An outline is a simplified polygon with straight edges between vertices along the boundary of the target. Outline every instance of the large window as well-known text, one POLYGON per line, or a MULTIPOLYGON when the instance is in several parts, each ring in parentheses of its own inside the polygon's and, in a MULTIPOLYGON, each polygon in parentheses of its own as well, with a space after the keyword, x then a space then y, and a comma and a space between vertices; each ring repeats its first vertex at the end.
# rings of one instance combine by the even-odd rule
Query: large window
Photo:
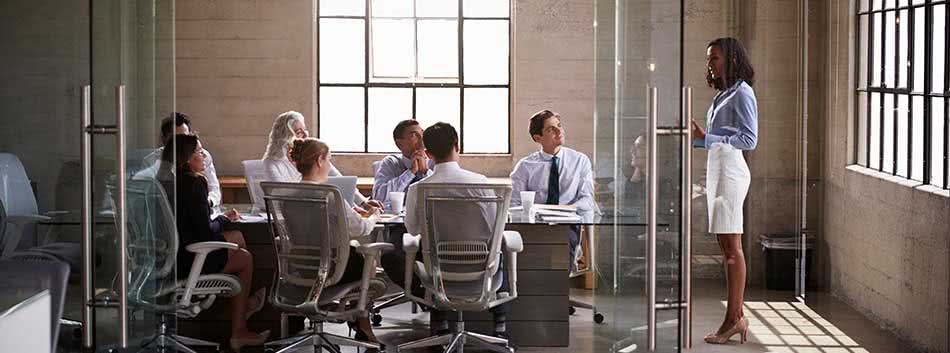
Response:
POLYGON ((948 73, 948 17, 950 10, 947 0, 858 0, 856 57, 857 61, 857 111, 855 160, 862 166, 944 188, 948 188, 950 140, 948 105, 948 73))
POLYGON ((320 0, 318 7, 318 135, 337 152, 397 152, 391 132, 398 121, 411 118, 417 119, 425 127, 437 121, 449 122, 459 130, 461 150, 465 153, 509 153, 510 69, 510 47, 511 28, 509 0, 320 0))

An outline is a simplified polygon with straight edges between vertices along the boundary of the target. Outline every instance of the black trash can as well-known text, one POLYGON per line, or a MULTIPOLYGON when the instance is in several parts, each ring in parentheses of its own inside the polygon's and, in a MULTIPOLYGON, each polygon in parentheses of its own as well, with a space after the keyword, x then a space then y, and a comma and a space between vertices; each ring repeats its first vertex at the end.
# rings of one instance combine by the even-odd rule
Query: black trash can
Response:
MULTIPOLYGON (((796 275, 799 265, 797 259, 799 251, 796 234, 762 234, 760 238, 760 243, 765 254, 765 273, 766 289, 771 290, 794 290, 796 286, 796 275)), ((806 278, 807 282, 806 289, 813 289, 811 277, 811 262, 814 244, 814 237, 810 235, 806 237, 806 278)))

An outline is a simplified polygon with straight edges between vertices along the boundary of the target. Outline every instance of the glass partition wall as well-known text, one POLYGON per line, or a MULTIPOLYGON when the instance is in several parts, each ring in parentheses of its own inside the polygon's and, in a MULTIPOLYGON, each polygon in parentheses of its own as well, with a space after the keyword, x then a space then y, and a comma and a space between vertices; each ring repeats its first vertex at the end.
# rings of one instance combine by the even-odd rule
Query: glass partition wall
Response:
MULTIPOLYGON (((826 49, 817 38, 807 45, 805 33, 814 33, 820 39, 827 3, 803 0, 788 2, 625 0, 595 0, 596 99, 594 164, 597 201, 606 214, 640 218, 647 227, 601 226, 595 230, 598 280, 594 302, 607 320, 595 328, 594 352, 673 352, 689 349, 691 343, 702 344, 702 336, 720 326, 718 319, 694 324, 690 317, 700 309, 705 317, 722 315, 726 310, 725 273, 722 252, 715 236, 708 233, 706 150, 689 148, 691 118, 705 128, 707 108, 716 92, 705 81, 707 44, 719 37, 734 37, 744 44, 756 74, 753 86, 758 108, 758 143, 754 150, 743 152, 753 179, 744 204, 743 248, 747 271, 746 303, 762 297, 766 289, 770 298, 801 302, 818 281, 807 270, 821 261, 810 238, 821 238, 813 230, 820 221, 820 158, 824 144, 820 120, 823 106, 807 102, 823 102, 822 87, 807 84, 829 74, 820 65, 808 63, 808 58, 822 58, 826 49), (760 242, 760 235, 788 235, 790 260, 782 267, 766 268, 766 255, 760 242)), ((756 320, 756 310, 745 307, 746 316, 756 320)))

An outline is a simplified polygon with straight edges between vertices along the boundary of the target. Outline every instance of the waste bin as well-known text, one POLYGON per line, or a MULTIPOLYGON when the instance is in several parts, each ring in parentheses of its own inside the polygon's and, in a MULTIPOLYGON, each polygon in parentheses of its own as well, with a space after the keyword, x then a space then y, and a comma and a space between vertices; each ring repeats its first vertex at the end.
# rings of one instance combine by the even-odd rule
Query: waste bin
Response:
MULTIPOLYGON (((770 290, 794 290, 796 286, 796 273, 799 269, 799 264, 797 260, 799 253, 798 237, 793 234, 764 234, 760 236, 761 249, 765 254, 765 274, 766 288, 770 290)), ((805 263, 806 279, 810 279, 812 251, 814 244, 814 237, 809 234, 806 238, 806 259, 805 263)), ((811 280, 807 280, 806 289, 812 289, 811 280)))

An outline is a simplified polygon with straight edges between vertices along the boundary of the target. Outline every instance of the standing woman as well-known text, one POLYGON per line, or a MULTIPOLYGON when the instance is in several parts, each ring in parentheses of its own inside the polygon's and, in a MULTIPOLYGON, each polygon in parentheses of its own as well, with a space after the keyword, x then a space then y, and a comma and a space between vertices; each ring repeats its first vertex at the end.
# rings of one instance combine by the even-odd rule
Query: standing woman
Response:
POLYGON ((742 246, 743 220, 743 204, 749 188, 751 176, 742 152, 755 149, 757 142, 757 104, 752 86, 754 82, 754 72, 744 46, 735 38, 720 38, 708 43, 706 57, 707 67, 706 78, 708 85, 718 90, 707 113, 707 131, 693 121, 694 146, 707 149, 707 201, 709 216, 709 232, 716 235, 724 256, 728 297, 726 314, 722 324, 716 331, 705 336, 706 343, 725 344, 733 335, 740 334, 740 343, 746 342, 749 322, 744 316, 743 305, 747 269, 742 246))

